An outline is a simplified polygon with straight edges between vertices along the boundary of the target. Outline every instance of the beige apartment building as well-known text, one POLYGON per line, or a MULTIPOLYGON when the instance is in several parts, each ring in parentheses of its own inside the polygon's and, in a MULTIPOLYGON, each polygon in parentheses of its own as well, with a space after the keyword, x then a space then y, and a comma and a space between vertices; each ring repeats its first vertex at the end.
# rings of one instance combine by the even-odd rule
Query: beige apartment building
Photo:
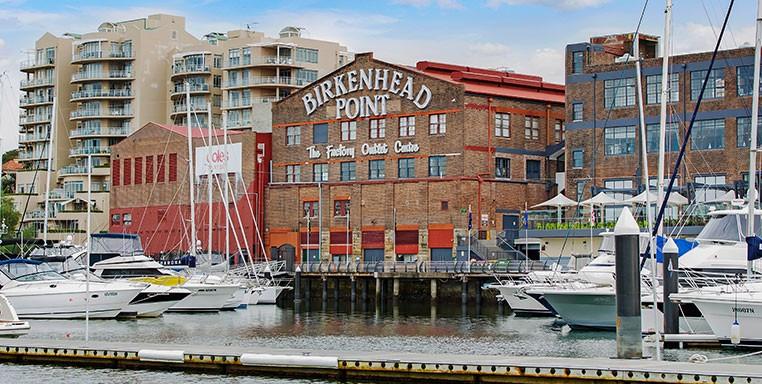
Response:
POLYGON ((34 50, 20 68, 28 77, 21 83, 20 148, 19 158, 26 168, 18 173, 14 201, 18 210, 23 213, 22 225, 35 227, 40 239, 45 225, 45 204, 48 158, 52 159, 51 166, 48 221, 48 240, 61 240, 72 234, 76 242, 84 239, 88 187, 92 193, 92 231, 107 231, 109 226, 110 147, 149 122, 185 125, 189 103, 192 111, 191 125, 206 127, 210 115, 213 126, 221 128, 225 112, 229 128, 271 132, 270 102, 332 71, 352 59, 346 48, 336 43, 302 38, 298 28, 285 27, 278 38, 267 37, 261 32, 238 30, 225 33, 211 33, 200 39, 185 31, 185 17, 161 14, 133 20, 102 23, 96 31, 82 34, 68 33, 59 38, 47 32, 36 42, 34 50), (87 183, 87 159, 93 159, 92 184, 87 183), (53 131, 52 145, 48 152, 49 134, 53 131), (186 86, 190 94, 190 103, 186 97, 186 86))

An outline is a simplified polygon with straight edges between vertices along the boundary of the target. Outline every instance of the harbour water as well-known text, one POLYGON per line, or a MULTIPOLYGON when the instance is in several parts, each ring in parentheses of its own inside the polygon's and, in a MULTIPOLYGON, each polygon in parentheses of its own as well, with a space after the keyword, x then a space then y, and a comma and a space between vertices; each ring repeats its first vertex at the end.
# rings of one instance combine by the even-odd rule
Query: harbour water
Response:
MULTIPOLYGON (((561 323, 552 318, 523 318, 500 313, 495 304, 484 304, 481 309, 450 304, 406 303, 379 305, 373 303, 353 305, 314 301, 298 308, 258 305, 242 310, 209 314, 168 314, 155 319, 91 321, 89 338, 100 341, 121 341, 178 344, 254 346, 352 351, 387 351, 576 357, 606 357, 615 355, 614 332, 563 332, 561 323)), ((44 382, 47 378, 54 382, 133 383, 196 382, 200 379, 212 383, 326 383, 322 381, 252 377, 228 377, 172 372, 104 370, 47 366, 5 365, 0 365, 0 375, 4 381, 18 384, 44 382)), ((31 333, 26 338, 84 340, 84 321, 52 320, 33 320, 31 333)), ((687 361, 692 354, 700 353, 711 357, 728 357, 748 352, 725 349, 699 350, 666 350, 665 359, 687 361)), ((724 360, 731 363, 762 363, 762 358, 724 360)))

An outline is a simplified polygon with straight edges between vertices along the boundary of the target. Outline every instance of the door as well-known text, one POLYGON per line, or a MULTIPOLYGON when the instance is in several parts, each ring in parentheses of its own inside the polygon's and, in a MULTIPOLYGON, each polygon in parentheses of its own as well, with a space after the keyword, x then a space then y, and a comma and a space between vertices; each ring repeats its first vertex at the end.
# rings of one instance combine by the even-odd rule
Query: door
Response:
POLYGON ((431 258, 432 262, 452 262, 453 258, 452 257, 452 248, 431 248, 431 258))
POLYGON ((502 227, 506 241, 511 243, 518 237, 519 227, 519 216, 515 214, 503 214, 503 223, 502 227))
POLYGON ((293 270, 293 267, 295 259, 295 247, 289 244, 283 244, 279 249, 279 255, 278 259, 273 260, 285 261, 287 270, 293 270))
POLYGON ((363 262, 367 264, 367 263, 384 262, 384 249, 363 249, 363 262))

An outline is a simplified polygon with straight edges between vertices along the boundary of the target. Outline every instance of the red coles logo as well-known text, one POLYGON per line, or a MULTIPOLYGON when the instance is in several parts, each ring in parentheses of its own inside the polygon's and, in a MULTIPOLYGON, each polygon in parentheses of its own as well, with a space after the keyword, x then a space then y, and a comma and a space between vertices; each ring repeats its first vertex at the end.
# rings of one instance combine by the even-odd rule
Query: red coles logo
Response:
POLYGON ((225 152, 221 150, 217 150, 212 152, 207 155, 207 161, 210 163, 217 163, 217 164, 225 162, 227 157, 225 152))

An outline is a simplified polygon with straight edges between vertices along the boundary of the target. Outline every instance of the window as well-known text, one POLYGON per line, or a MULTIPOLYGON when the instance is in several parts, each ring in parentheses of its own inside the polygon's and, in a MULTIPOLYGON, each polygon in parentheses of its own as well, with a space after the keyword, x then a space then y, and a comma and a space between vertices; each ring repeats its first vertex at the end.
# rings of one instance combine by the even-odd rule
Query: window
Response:
MULTIPOLYGON (((748 148, 750 144, 751 135, 751 117, 738 117, 736 122, 737 128, 737 148, 748 148)), ((757 141, 757 147, 762 146, 762 129, 758 129, 762 126, 762 119, 758 120, 757 141)))
POLYGON ((402 137, 415 136, 415 116, 406 116, 399 119, 399 136, 402 137))
POLYGON ((716 119, 710 120, 695 121, 692 134, 691 143, 691 150, 708 150, 724 148, 724 130, 725 128, 724 119, 716 119))
POLYGON ((350 200, 335 200, 334 203, 334 216, 337 217, 345 217, 349 214, 350 210, 350 200))
POLYGON ((153 163, 154 158, 152 155, 148 155, 147 157, 146 155, 145 166, 146 180, 144 181, 148 184, 149 183, 153 183, 154 175, 154 161, 153 163))
POLYGON ((510 159, 506 158, 495 158, 495 174, 496 178, 510 178, 510 159))
POLYGON ((229 65, 232 66, 236 66, 240 64, 240 49, 230 49, 229 52, 229 65))
POLYGON ((541 160, 526 160, 526 180, 541 180, 541 160))
POLYGON ((130 159, 124 159, 124 178, 123 183, 126 187, 126 185, 131 185, 132 183, 132 160, 130 159))
POLYGON ((298 81, 297 85, 305 85, 313 82, 317 80, 318 75, 318 71, 314 70, 301 69, 297 69, 296 76, 298 81))
POLYGON ((385 161, 381 159, 378 160, 371 160, 368 162, 369 166, 369 179, 385 179, 385 161))
POLYGON ((344 121, 340 123, 341 133, 341 141, 351 141, 356 139, 356 131, 357 125, 356 121, 344 121))
POLYGON ((328 142, 328 123, 317 124, 313 125, 313 144, 324 144, 328 142))
MULTIPOLYGON (((613 179, 613 180, 604 180, 604 186, 607 195, 615 199, 623 202, 633 196, 633 181, 629 179, 613 179)), ((618 207, 606 207, 604 210, 604 216, 606 221, 613 221, 617 220, 624 204, 618 207)))
MULTIPOLYGON (((745 66, 739 66, 736 68, 737 74, 737 92, 738 96, 753 96, 753 90, 752 86, 753 80, 753 65, 747 65, 745 66)), ((762 87, 762 80, 761 82, 761 89, 762 87)))
MULTIPOLYGON (((723 98, 725 90, 724 77, 724 71, 721 67, 720 69, 713 69, 709 75, 708 82, 703 97, 705 99, 723 98)), ((702 71, 695 71, 691 72, 691 100, 697 100, 701 90, 704 79, 707 74, 707 70, 702 71)))
POLYGON ((434 114, 429 116, 429 132, 431 135, 444 134, 446 133, 446 114, 434 114))
POLYGON ((341 162, 340 165, 340 181, 352 181, 356 179, 356 162, 341 162))
POLYGON ((575 74, 582 73, 583 69, 584 59, 584 52, 582 51, 575 51, 573 52, 572 53, 572 74, 575 74))
POLYGON ((576 197, 577 201, 582 201, 584 196, 584 191, 586 183, 585 181, 577 181, 576 186, 576 197))
POLYGON ((121 181, 121 171, 120 167, 121 163, 120 159, 116 159, 112 164, 112 175, 111 179, 114 186, 119 186, 121 181))
POLYGON ((314 218, 318 217, 319 207, 319 202, 317 201, 307 201, 303 202, 303 207, 304 217, 307 218, 314 218))
POLYGON ((222 76, 220 75, 214 75, 213 78, 213 87, 217 88, 221 88, 222 86, 222 76))
POLYGON ((301 140, 301 127, 299 126, 290 126, 292 127, 287 127, 286 144, 287 145, 299 145, 301 140))
POLYGON ((402 158, 398 160, 398 178, 415 178, 415 158, 402 158))
MULTIPOLYGON (((646 76, 646 104, 657 104, 661 102, 661 95, 662 91, 661 86, 661 82, 662 76, 660 75, 654 75, 646 76)), ((679 73, 672 73, 669 77, 669 89, 670 95, 669 102, 675 102, 679 101, 679 73)))
POLYGON ((495 137, 510 137, 510 113, 495 113, 495 137))
POLYGON ((447 158, 444 156, 429 156, 429 176, 437 177, 441 177, 446 175, 446 170, 447 158))
POLYGON ((213 64, 214 68, 221 68, 222 66, 222 56, 220 55, 214 55, 213 58, 213 64))
POLYGON ((535 140, 539 139, 539 131, 540 133, 539 124, 539 117, 525 116, 525 139, 530 139, 535 140))
POLYGON ((165 182, 165 167, 164 156, 165 155, 161 154, 157 156, 157 164, 156 181, 157 183, 161 183, 165 182))
POLYGON ((131 213, 125 213, 123 216, 123 222, 125 226, 129 226, 132 224, 132 220, 131 213))
POLYGON ((605 108, 614 108, 631 106, 635 105, 635 78, 626 78, 622 79, 604 80, 604 98, 605 108))
POLYGON ((385 119, 371 119, 369 122, 369 136, 371 139, 384 138, 385 136, 385 119))
POLYGON ((555 142, 560 142, 564 140, 565 138, 565 128, 564 121, 562 120, 557 119, 556 121, 555 119, 554 132, 554 136, 555 142))
POLYGON ((318 63, 318 50, 316 49, 304 48, 298 47, 295 54, 297 62, 318 63))
POLYGON ((313 182, 328 182, 328 164, 323 163, 313 164, 313 182))
POLYGON ((572 121, 576 122, 583 121, 583 103, 573 103, 572 106, 572 121))
POLYGON ((287 165, 286 168, 286 182, 293 183, 300 182, 301 174, 301 166, 299 165, 287 165))
POLYGON ((143 158, 141 157, 136 157, 134 160, 134 184, 142 184, 143 182, 143 158))
POLYGON ((635 126, 626 126, 624 127, 609 127, 604 129, 604 135, 605 155, 609 156, 633 154, 635 147, 635 126))
POLYGON ((440 202, 440 210, 448 210, 449 208, 449 202, 444 200, 440 202))
POLYGON ((577 149, 572 151, 572 168, 577 169, 583 168, 584 164, 584 150, 580 149, 577 149))
POLYGON ((724 187, 726 184, 726 180, 725 176, 719 175, 710 175, 706 176, 694 176, 695 190, 695 201, 701 203, 705 203, 716 199, 723 195, 726 192, 724 188, 713 188, 716 187, 724 187))
MULTIPOLYGON (((665 146, 665 152, 674 152, 678 151, 680 142, 680 134, 677 123, 667 123, 665 130, 666 137, 665 146)), ((654 153, 658 152, 659 142, 659 138, 660 124, 648 124, 646 128, 647 153, 654 153)))

